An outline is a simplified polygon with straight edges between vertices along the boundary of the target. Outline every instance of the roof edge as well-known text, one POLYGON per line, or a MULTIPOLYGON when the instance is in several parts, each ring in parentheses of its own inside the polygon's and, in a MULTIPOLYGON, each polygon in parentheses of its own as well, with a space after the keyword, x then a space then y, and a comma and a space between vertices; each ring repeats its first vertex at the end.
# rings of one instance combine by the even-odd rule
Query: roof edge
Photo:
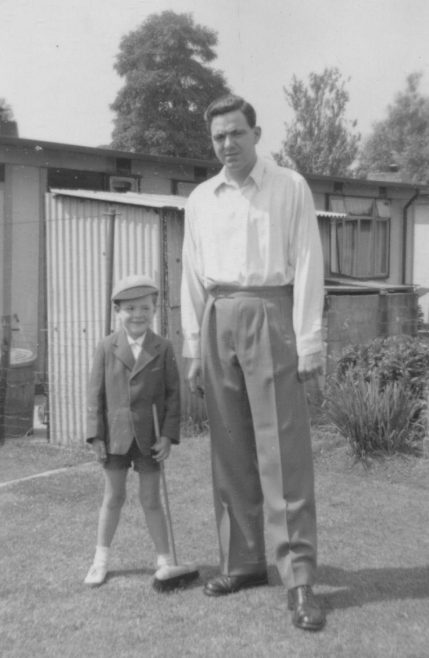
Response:
MULTIPOLYGON (((72 152, 92 154, 114 158, 126 158, 136 160, 145 160, 149 162, 172 164, 180 163, 184 164, 204 167, 218 170, 221 166, 217 159, 210 160, 182 157, 149 154, 142 152, 133 152, 101 147, 87 146, 18 137, 0 135, 0 145, 22 147, 32 149, 45 149, 58 150, 65 149, 72 152)), ((429 194, 429 186, 425 184, 418 184, 394 181, 378 180, 338 176, 315 174, 300 172, 307 181, 321 181, 359 184, 371 187, 384 187, 411 190, 419 190, 424 194, 429 194)))
POLYGON ((149 154, 142 152, 133 152, 101 147, 96 147, 31 139, 19 137, 11 137, 0 135, 0 144, 11 146, 44 149, 59 150, 63 149, 80 153, 88 153, 100 155, 107 155, 107 157, 111 157, 135 159, 144 159, 147 161, 169 163, 175 163, 179 162, 184 164, 214 168, 220 168, 218 160, 206 160, 193 158, 158 155, 149 154))

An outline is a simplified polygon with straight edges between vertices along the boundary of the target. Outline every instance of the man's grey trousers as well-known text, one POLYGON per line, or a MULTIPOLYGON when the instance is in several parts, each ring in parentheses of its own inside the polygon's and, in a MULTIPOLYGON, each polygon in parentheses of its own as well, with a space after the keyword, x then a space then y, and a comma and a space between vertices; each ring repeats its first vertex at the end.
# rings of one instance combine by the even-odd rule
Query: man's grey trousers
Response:
POLYGON ((316 524, 313 467, 308 414, 303 383, 298 380, 296 344, 292 321, 293 291, 291 286, 245 289, 217 287, 209 295, 202 326, 203 371, 211 438, 214 503, 219 538, 221 571, 230 575, 258 573, 266 569, 264 533, 264 514, 268 532, 275 549, 276 564, 284 584, 289 588, 313 582, 316 568, 316 524))

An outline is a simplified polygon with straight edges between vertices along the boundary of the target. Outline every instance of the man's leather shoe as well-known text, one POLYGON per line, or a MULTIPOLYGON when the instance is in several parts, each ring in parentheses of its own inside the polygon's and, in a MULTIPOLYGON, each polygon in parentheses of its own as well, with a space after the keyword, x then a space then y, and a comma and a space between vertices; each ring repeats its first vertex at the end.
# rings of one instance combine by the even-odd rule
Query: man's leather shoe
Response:
POLYGON ((294 625, 300 629, 316 631, 320 630, 324 627, 326 620, 325 614, 323 610, 316 600, 310 585, 306 585, 293 588, 288 591, 288 609, 293 611, 292 620, 294 625))
POLYGON ((257 574, 229 575, 220 575, 210 580, 205 585, 203 592, 209 596, 221 596, 237 592, 242 589, 260 586, 268 584, 267 572, 257 574))

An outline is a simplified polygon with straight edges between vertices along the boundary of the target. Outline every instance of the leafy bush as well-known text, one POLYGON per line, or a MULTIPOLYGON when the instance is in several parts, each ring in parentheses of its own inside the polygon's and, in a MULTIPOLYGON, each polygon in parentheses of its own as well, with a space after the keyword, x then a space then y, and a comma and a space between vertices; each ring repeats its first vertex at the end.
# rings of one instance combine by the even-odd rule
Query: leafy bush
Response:
POLYGON ((429 345, 416 338, 408 336, 393 336, 385 338, 378 338, 365 345, 356 345, 346 349, 339 361, 335 372, 328 382, 325 405, 327 415, 331 421, 348 440, 355 455, 364 460, 369 454, 380 453, 388 454, 416 450, 421 442, 426 430, 425 416, 427 387, 429 370, 429 345))
POLYGON ((364 377, 362 372, 356 373, 348 370, 342 380, 332 381, 327 400, 327 412, 332 422, 348 440, 355 456, 363 460, 371 454, 392 454, 396 452, 413 451, 420 441, 424 432, 423 418, 422 414, 425 408, 424 402, 416 398, 400 382, 389 382, 382 389, 377 376, 364 377))

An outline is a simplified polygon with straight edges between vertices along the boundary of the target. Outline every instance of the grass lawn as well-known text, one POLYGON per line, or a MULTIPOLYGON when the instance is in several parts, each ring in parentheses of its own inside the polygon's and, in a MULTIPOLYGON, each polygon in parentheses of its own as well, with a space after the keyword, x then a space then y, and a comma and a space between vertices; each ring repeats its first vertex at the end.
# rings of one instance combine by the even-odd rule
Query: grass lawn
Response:
MULTIPOLYGON (((340 436, 319 428, 314 434, 319 533, 319 579, 315 590, 328 609, 327 629, 314 635, 293 628, 286 607, 286 595, 273 566, 269 568, 270 585, 219 599, 204 597, 200 582, 217 571, 218 553, 212 505, 208 436, 185 438, 166 465, 178 554, 183 561, 197 561, 202 579, 184 591, 160 595, 152 590, 153 552, 137 502, 136 476, 130 472, 128 498, 112 550, 111 570, 106 584, 97 589, 86 589, 82 583, 93 555, 98 510, 102 491, 102 474, 86 450, 66 451, 29 439, 8 441, 0 449, 0 574, 0 654, 2 658, 53 657, 105 658, 124 657, 167 658, 173 657, 293 658, 429 658, 429 459, 397 458, 374 463, 369 469, 353 463, 340 436), (7 481, 52 469, 63 469, 46 476, 4 485, 7 481)), ((269 562, 272 556, 267 538, 269 562)))

